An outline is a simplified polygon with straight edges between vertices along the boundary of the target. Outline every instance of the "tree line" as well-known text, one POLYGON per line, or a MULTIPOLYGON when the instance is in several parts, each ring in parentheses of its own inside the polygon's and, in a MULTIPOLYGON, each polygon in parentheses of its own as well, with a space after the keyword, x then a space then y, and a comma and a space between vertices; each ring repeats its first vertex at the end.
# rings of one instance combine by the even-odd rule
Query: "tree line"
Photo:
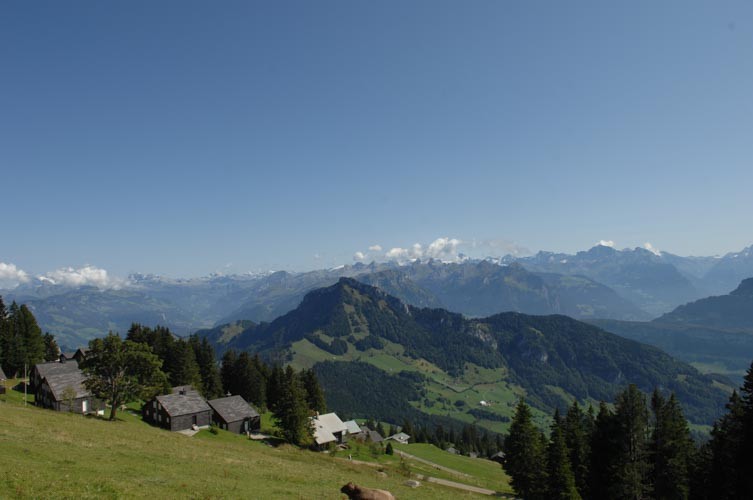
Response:
POLYGON ((699 446, 692 439, 688 423, 673 393, 667 398, 657 389, 649 399, 634 385, 630 385, 616 397, 612 406, 602 402, 597 413, 591 405, 586 411, 575 401, 563 417, 556 409, 548 437, 533 424, 531 409, 523 399, 519 402, 504 444, 504 467, 517 494, 526 499, 600 499, 725 499, 753 498, 753 363, 739 392, 734 391, 727 405, 727 413, 715 423, 709 440, 699 446))
POLYGON ((8 308, 0 295, 0 365, 7 376, 12 377, 23 374, 26 367, 29 371, 36 364, 43 361, 53 361, 59 358, 60 351, 53 335, 46 332, 43 336, 42 331, 30 309, 25 305, 18 305, 14 300, 8 308))

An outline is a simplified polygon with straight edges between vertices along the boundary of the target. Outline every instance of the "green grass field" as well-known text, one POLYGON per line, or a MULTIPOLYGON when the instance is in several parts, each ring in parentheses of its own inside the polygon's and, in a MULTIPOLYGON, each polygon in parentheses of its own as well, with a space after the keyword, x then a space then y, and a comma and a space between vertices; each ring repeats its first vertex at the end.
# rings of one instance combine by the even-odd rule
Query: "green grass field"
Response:
MULTIPOLYGON (((403 484, 408 478, 400 473, 398 458, 375 454, 366 446, 338 452, 333 455, 303 450, 287 445, 273 447, 222 431, 214 434, 204 430, 192 438, 152 427, 142 422, 138 414, 126 411, 120 413, 116 422, 41 409, 31 405, 23 406, 21 393, 10 391, 7 395, 0 396, 0 498, 126 498, 131 497, 178 498, 343 498, 338 489, 349 480, 365 486, 390 490, 399 498, 443 498, 472 497, 477 495, 424 482, 420 488, 412 489, 403 484), (374 463, 370 466, 350 463, 348 453, 355 459, 374 463)), ((481 465, 476 475, 463 483, 504 488, 507 484, 501 468, 497 468, 498 477, 493 480, 481 465)), ((409 466, 417 472, 424 473, 421 467, 409 466)))

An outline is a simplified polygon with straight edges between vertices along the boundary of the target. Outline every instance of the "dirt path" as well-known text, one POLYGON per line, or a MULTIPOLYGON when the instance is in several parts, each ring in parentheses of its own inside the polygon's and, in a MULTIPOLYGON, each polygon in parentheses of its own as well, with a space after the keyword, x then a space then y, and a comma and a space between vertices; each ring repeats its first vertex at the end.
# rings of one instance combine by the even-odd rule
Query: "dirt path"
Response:
POLYGON ((436 469, 444 471, 454 475, 465 477, 472 477, 469 475, 455 470, 435 463, 430 461, 404 452, 399 450, 395 450, 399 455, 405 458, 423 463, 432 467, 436 469))
MULTIPOLYGON (((493 490, 448 480, 433 477, 420 474, 415 474, 414 477, 419 480, 469 492, 490 496, 497 496, 502 497, 505 496, 493 490)), ((352 464, 369 466, 372 467, 384 467, 385 464, 356 460, 340 459, 352 464)), ((416 458, 411 455, 405 454, 407 458, 416 458)), ((420 460, 418 460, 430 464, 431 462, 420 460)), ((451 471, 451 469, 442 468, 445 470, 451 471)), ((452 471, 458 474, 462 474, 456 471, 452 471)), ((463 474, 464 476, 471 477, 466 474, 463 474)))
POLYGON ((470 492, 491 496, 503 496, 496 491, 488 489, 448 480, 421 475, 416 475, 416 478, 424 481, 470 492))

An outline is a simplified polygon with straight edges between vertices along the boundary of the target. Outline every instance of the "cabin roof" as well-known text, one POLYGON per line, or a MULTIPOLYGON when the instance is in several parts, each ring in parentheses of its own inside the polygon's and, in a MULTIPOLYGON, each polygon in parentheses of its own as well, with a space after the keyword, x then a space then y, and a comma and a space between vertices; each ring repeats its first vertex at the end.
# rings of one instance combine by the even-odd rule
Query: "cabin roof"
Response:
POLYGON ((75 399, 83 397, 89 396, 90 392, 84 387, 84 382, 86 377, 81 370, 76 369, 75 371, 53 373, 46 376, 43 383, 47 384, 53 396, 56 401, 63 401, 64 398, 63 393, 68 387, 72 388, 75 394, 75 399))
POLYGON ((173 417, 190 414, 198 413, 212 410, 204 399, 197 391, 186 391, 183 393, 177 392, 167 395, 156 396, 156 399, 169 415, 173 417))
POLYGON ((208 401, 209 406, 224 420, 229 423, 243 420, 247 418, 255 418, 260 416, 256 410, 239 395, 226 397, 208 401))

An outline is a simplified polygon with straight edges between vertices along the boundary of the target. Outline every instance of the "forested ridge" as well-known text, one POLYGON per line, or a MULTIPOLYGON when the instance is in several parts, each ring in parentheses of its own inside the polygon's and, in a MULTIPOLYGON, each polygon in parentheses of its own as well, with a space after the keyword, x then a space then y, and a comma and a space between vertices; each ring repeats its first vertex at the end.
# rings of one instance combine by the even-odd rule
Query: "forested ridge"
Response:
POLYGON ((309 292, 298 308, 270 323, 254 324, 230 337, 222 337, 221 330, 204 332, 218 350, 231 348, 284 356, 293 342, 306 339, 334 356, 346 352, 350 343, 356 349, 379 344, 382 340, 401 345, 408 356, 426 359, 452 376, 460 375, 469 363, 482 367, 507 370, 512 381, 525 389, 531 404, 548 411, 566 408, 572 398, 583 400, 611 400, 627 383, 634 383, 646 393, 658 386, 675 393, 691 421, 709 424, 720 415, 727 395, 713 381, 685 363, 679 362, 656 348, 625 339, 565 316, 532 316, 516 313, 504 313, 482 319, 470 319, 444 310, 412 307, 378 289, 344 277, 336 285, 309 292), (560 388, 565 392, 551 391, 552 387, 560 388))

